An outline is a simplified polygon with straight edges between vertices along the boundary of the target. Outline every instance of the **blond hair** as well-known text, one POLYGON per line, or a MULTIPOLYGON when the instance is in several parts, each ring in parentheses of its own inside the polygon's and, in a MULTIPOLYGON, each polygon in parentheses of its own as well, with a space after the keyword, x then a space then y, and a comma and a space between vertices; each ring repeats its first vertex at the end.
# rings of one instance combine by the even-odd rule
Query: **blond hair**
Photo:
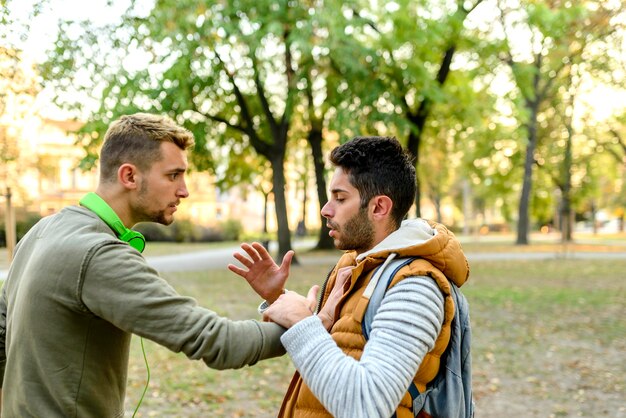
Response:
POLYGON ((195 141, 192 132, 178 125, 170 117, 144 113, 137 113, 130 115, 124 115, 110 125, 105 135, 104 142, 100 155, 100 175, 101 181, 108 182, 115 180, 118 168, 126 162, 135 165, 142 171, 149 170, 153 163, 161 159, 160 146, 162 142, 170 142, 184 150, 194 145, 195 141))

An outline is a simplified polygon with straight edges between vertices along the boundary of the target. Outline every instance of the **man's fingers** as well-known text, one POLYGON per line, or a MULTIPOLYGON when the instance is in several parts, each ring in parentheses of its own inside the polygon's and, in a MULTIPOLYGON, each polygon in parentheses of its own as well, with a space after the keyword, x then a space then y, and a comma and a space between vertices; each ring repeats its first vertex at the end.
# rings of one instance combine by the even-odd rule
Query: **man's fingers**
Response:
POLYGON ((290 270, 290 266, 294 255, 295 254, 293 250, 291 250, 287 252, 283 258, 280 268, 282 270, 284 269, 286 274, 288 275, 290 270))
POLYGON ((259 260, 271 258, 270 254, 269 253, 265 247, 261 244, 257 242, 253 242, 252 245, 259 258, 259 260))
POLYGON ((264 312, 262 318, 264 322, 272 322, 270 317, 267 312, 268 311, 264 312))
POLYGON ((314 285, 309 290, 306 298, 309 303, 310 309, 313 313, 317 305, 317 295, 319 290, 319 286, 318 285, 314 285))
POLYGON ((247 280, 250 284, 253 280, 254 282, 255 277, 250 277, 249 270, 241 268, 239 266, 232 264, 228 264, 227 267, 230 271, 242 277, 247 280))
POLYGON ((241 247, 250 257, 253 261, 259 261, 263 258, 262 257, 259 253, 257 248, 254 246, 255 242, 251 245, 246 243, 242 243, 241 247))
POLYGON ((246 278, 246 276, 247 270, 245 270, 239 267, 232 264, 228 264, 227 268, 234 273, 243 277, 246 278))
POLYGON ((239 261, 240 263, 249 268, 251 267, 253 263, 249 258, 244 256, 243 254, 236 252, 234 254, 233 252, 233 257, 239 261))
POLYGON ((307 295, 307 299, 311 300, 312 299, 316 300, 317 298, 317 294, 319 290, 319 285, 313 285, 309 290, 307 295))
POLYGON ((348 266, 342 268, 338 270, 337 274, 337 278, 340 279, 342 283, 350 277, 352 273, 352 271, 354 267, 352 266, 348 266))

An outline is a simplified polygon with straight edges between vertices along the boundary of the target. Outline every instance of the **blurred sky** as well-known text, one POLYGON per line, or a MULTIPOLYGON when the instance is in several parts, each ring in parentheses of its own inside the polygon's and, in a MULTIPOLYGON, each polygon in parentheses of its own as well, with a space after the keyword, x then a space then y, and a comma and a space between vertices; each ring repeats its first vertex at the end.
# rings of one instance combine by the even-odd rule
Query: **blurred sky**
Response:
POLYGON ((53 44, 58 32, 58 19, 71 20, 81 20, 88 19, 98 24, 103 24, 116 21, 129 4, 129 0, 114 0, 115 7, 109 6, 109 0, 49 0, 43 7, 41 13, 33 18, 29 16, 35 0, 13 0, 10 4, 11 15, 23 21, 30 20, 30 26, 28 37, 23 45, 26 59, 38 62, 45 59, 45 50, 53 44))

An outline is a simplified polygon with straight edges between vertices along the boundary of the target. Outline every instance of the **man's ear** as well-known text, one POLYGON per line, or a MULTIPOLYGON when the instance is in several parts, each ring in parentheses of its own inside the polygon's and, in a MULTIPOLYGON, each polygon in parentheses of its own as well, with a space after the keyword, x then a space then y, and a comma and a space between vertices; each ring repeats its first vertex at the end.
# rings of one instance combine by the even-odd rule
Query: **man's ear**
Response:
POLYGON ((371 215, 375 221, 380 221, 388 219, 391 217, 391 213, 393 206, 393 202, 388 196, 384 195, 378 195, 373 197, 370 201, 370 211, 371 215))
POLYGON ((128 189, 138 189, 138 175, 139 173, 137 168, 135 165, 128 163, 124 163, 119 167, 117 172, 118 178, 119 183, 124 187, 128 189))

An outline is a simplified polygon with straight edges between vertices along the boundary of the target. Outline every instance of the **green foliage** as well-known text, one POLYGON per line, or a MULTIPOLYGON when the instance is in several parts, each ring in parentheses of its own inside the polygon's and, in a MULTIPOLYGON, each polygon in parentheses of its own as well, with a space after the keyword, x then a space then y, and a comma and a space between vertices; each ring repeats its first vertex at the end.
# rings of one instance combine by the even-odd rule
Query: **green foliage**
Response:
POLYGON ((575 95, 572 88, 578 81, 572 78, 581 75, 575 72, 582 68, 593 75, 606 70, 607 55, 604 50, 609 43, 606 38, 614 29, 610 20, 626 10, 623 5, 614 7, 600 1, 555 3, 548 1, 532 1, 513 6, 509 3, 500 3, 501 29, 505 37, 500 55, 508 66, 516 89, 511 91, 509 96, 514 106, 514 116, 525 131, 526 143, 525 171, 518 216, 518 243, 527 243, 529 208, 531 202, 537 220, 546 220, 551 203, 547 198, 550 179, 559 187, 565 187, 572 172, 572 152, 568 151, 565 158, 558 158, 558 149, 563 150, 562 139, 566 136, 565 144, 570 144, 574 135, 571 117, 574 111, 575 95), (539 185, 545 189, 530 193, 538 178, 533 174, 535 162, 543 168, 549 164, 552 175, 544 175, 544 180, 539 185), (526 45, 522 48, 518 39, 523 39, 526 45))
POLYGON ((174 237, 170 228, 166 226, 159 224, 151 222, 144 222, 136 225, 132 228, 135 230, 142 233, 145 238, 147 242, 174 242, 174 237))
POLYGON ((18 241, 41 219, 40 214, 25 212, 21 218, 16 221, 16 227, 17 239, 18 241))
POLYGON ((196 169, 213 171, 224 184, 235 182, 253 182, 256 173, 249 169, 259 162, 252 154, 270 162, 279 231, 282 251, 289 237, 284 197, 284 160, 294 109, 298 98, 302 61, 310 56, 309 8, 298 3, 242 0, 236 2, 201 5, 191 1, 159 1, 147 13, 141 5, 133 3, 125 13, 120 23, 111 27, 84 30, 78 39, 72 39, 71 31, 62 31, 57 42, 57 49, 43 68, 45 78, 55 85, 76 78, 85 67, 96 72, 94 82, 103 88, 99 98, 101 107, 84 130, 97 133, 87 147, 92 150, 101 140, 103 130, 111 120, 121 114, 140 110, 168 114, 195 133, 196 141, 190 162, 196 169), (99 65, 85 65, 102 52, 106 55, 98 63, 106 63, 107 69, 99 65))
MULTIPOLYGON (((19 210, 15 212, 16 220, 15 224, 16 234, 17 242, 40 220, 41 220, 41 216, 39 214, 30 212, 23 210, 19 210)), ((6 246, 6 227, 5 223, 4 214, 0 218, 0 247, 6 246)))
POLYGON ((148 222, 138 224, 133 228, 145 235, 146 241, 159 242, 166 242, 189 243, 230 241, 239 241, 242 230, 242 226, 240 222, 236 220, 232 220, 226 221, 215 227, 209 227, 197 225, 188 219, 177 219, 175 222, 168 226, 148 222))
POLYGON ((175 242, 193 242, 198 240, 199 236, 199 231, 191 220, 187 219, 178 219, 172 223, 170 227, 172 230, 172 234, 174 238, 175 242))
POLYGON ((26 8, 24 19, 17 19, 17 13, 12 9, 19 7, 12 0, 3 0, 0 4, 0 186, 5 187, 11 185, 15 186, 22 164, 17 164, 20 153, 20 135, 12 132, 20 131, 24 127, 12 121, 18 121, 24 118, 35 99, 36 94, 40 91, 40 87, 36 80, 29 73, 22 63, 23 51, 23 43, 29 31, 29 20, 36 15, 39 8, 43 2, 35 1, 30 9, 26 8))
POLYGON ((220 228, 223 235, 223 239, 227 241, 239 241, 241 235, 243 231, 243 226, 241 222, 242 221, 230 219, 225 221, 221 223, 220 228))
MULTIPOLYGON (((562 137, 568 111, 562 91, 574 66, 603 80, 616 65, 618 19, 623 7, 596 0, 565 2, 540 1, 500 2, 492 20, 476 24, 481 13, 494 13, 493 4, 481 1, 399 0, 392 2, 369 2, 358 0, 309 2, 236 0, 229 2, 208 2, 159 0, 151 7, 134 0, 117 21, 98 27, 88 22, 61 22, 58 39, 41 69, 46 85, 69 93, 57 96, 58 102, 80 114, 85 102, 72 97, 95 98, 101 107, 87 115, 84 168, 95 165, 99 145, 110 121, 127 112, 146 111, 168 114, 193 132, 197 142, 189 158, 193 169, 213 171, 221 188, 250 183, 265 194, 285 190, 281 180, 284 160, 293 168, 302 142, 313 129, 340 143, 356 135, 395 135, 405 143, 410 135, 420 135, 420 185, 434 199, 448 199, 460 207, 462 183, 469 179, 476 207, 500 208, 507 220, 514 220, 515 206, 522 203, 518 197, 531 127, 537 126, 538 142, 533 157, 542 172, 534 175, 530 214, 537 223, 547 221, 555 209, 554 189, 564 167, 562 137), (444 56, 451 51, 453 58, 444 79, 444 56)), ((578 209, 598 190, 603 164, 595 162, 580 140, 576 146, 573 170, 577 179, 575 202, 578 209)), ((286 213, 276 213, 285 237, 286 213)), ((325 153, 335 144, 323 143, 325 153)))

